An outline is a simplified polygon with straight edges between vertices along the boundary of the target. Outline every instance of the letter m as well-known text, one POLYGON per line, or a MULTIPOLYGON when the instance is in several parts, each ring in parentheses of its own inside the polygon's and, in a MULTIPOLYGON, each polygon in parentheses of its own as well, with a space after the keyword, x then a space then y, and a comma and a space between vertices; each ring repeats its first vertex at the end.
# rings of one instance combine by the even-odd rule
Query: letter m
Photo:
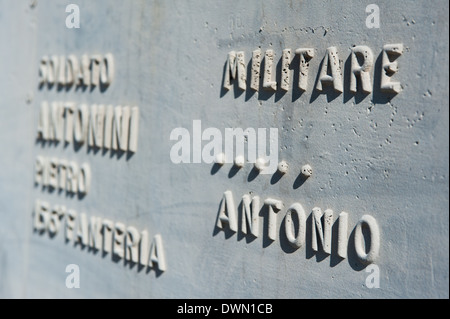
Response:
POLYGON ((231 89, 231 83, 237 76, 238 82, 238 87, 242 90, 246 90, 246 71, 244 51, 240 51, 236 53, 235 51, 228 52, 228 58, 225 67, 225 71, 223 84, 223 88, 227 90, 231 89))

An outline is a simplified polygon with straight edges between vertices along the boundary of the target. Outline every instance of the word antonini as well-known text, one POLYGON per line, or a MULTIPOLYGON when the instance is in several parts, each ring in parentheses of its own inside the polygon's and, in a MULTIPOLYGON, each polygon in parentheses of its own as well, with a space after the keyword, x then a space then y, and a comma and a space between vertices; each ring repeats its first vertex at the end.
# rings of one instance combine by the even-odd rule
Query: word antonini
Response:
POLYGON ((107 149, 136 152, 138 143, 139 107, 103 105, 94 104, 90 106, 83 104, 77 106, 72 102, 52 102, 50 105, 47 101, 43 101, 41 105, 37 129, 37 138, 46 141, 64 141, 68 143, 74 142, 80 144, 87 142, 88 146, 107 149))

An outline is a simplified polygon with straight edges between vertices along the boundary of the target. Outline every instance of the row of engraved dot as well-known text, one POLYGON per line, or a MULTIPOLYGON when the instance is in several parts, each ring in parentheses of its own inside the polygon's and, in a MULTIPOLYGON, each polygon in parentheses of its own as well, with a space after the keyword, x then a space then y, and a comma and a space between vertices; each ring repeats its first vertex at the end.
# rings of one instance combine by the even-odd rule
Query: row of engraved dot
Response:
MULTIPOLYGON (((286 161, 283 160, 278 163, 277 170, 282 174, 286 174, 288 170, 289 166, 286 161)), ((307 178, 311 176, 313 172, 312 167, 308 164, 302 166, 301 171, 302 175, 303 175, 307 178)), ((259 158, 255 161, 254 165, 257 170, 260 171, 264 168, 266 163, 264 159, 259 158)), ((243 156, 237 156, 234 161, 234 165, 241 168, 245 165, 245 160, 243 156)), ((225 156, 222 152, 216 156, 215 162, 219 165, 225 165, 225 156)))

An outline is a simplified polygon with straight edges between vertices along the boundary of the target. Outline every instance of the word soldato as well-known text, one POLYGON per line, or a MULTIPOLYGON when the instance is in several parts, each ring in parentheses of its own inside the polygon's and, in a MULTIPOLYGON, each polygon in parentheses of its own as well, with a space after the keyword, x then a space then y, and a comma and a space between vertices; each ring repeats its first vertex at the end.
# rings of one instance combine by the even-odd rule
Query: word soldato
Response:
POLYGON ((114 59, 112 54, 109 53, 105 55, 97 54, 90 56, 85 54, 80 58, 74 55, 70 55, 67 57, 63 55, 43 56, 41 59, 39 69, 39 85, 46 84, 50 86, 54 84, 69 87, 73 85, 79 86, 83 85, 88 86, 110 85, 114 77, 114 59))
MULTIPOLYGON (((275 52, 270 48, 263 54, 260 48, 252 52, 251 63, 251 77, 249 86, 253 91, 258 91, 260 87, 261 69, 262 59, 264 55, 264 64, 262 78, 263 90, 276 91, 278 86, 281 90, 289 91, 291 84, 291 62, 292 49, 282 49, 280 75, 280 83, 276 81, 274 66, 275 62, 275 52)), ((359 89, 366 93, 372 93, 372 83, 370 73, 374 65, 374 55, 369 46, 359 45, 351 47, 350 92, 355 93, 359 89)), ((337 47, 328 47, 319 70, 315 89, 321 93, 326 85, 330 86, 339 93, 343 93, 343 70, 337 47)), ((398 72, 398 63, 396 59, 403 54, 403 44, 385 44, 382 51, 381 72, 381 80, 380 91, 388 93, 399 93, 402 89, 400 82, 391 81, 391 77, 398 72)), ((237 85, 242 91, 247 89, 247 70, 244 51, 230 51, 226 62, 223 86, 225 90, 230 90, 232 86, 232 80, 237 79, 237 85)), ((298 88, 303 91, 307 91, 308 81, 308 76, 310 72, 310 63, 315 55, 315 48, 299 48, 295 50, 295 55, 299 56, 299 64, 294 69, 298 74, 298 88)))
POLYGON ((78 144, 82 144, 86 142, 89 146, 107 149, 136 152, 138 143, 139 107, 103 105, 94 104, 90 106, 83 104, 77 106, 72 102, 52 102, 50 105, 47 101, 43 101, 40 110, 37 129, 37 138, 41 140, 58 142, 63 140, 67 143, 73 142, 78 144))
MULTIPOLYGON (((349 232, 348 231, 348 213, 342 211, 337 217, 337 236, 332 236, 333 218, 334 214, 331 209, 327 209, 323 212, 319 207, 313 207, 311 215, 312 222, 311 229, 311 244, 314 251, 319 251, 319 246, 325 254, 331 254, 332 238, 337 238, 337 255, 342 258, 347 258, 349 232)), ((257 238, 260 234, 260 219, 259 214, 263 205, 267 206, 267 237, 273 241, 277 239, 277 214, 283 209, 284 205, 282 201, 271 198, 266 198, 261 206, 259 197, 246 194, 242 198, 242 202, 240 214, 240 231, 245 235, 250 234, 257 238)), ((379 254, 380 244, 380 231, 376 220, 370 215, 363 215, 355 225, 354 245, 357 257, 363 264, 370 264, 375 262, 379 254), (363 236, 363 228, 366 232, 363 236), (370 247, 366 247, 368 242, 370 247)), ((297 249, 305 246, 306 234, 306 215, 303 206, 299 203, 294 203, 286 210, 284 231, 288 241, 293 248, 297 249)), ((228 190, 223 195, 218 214, 216 226, 220 229, 227 229, 233 232, 238 232, 238 215, 234 201, 232 192, 228 190)))
POLYGON ((160 234, 154 236, 151 243, 149 241, 149 234, 146 230, 139 232, 134 226, 127 226, 120 222, 115 222, 110 220, 95 216, 88 217, 85 213, 78 214, 76 211, 68 209, 62 205, 56 205, 51 207, 46 201, 36 200, 35 205, 33 221, 34 230, 43 233, 47 232, 52 237, 56 236, 63 227, 66 242, 73 242, 97 250, 101 250, 106 253, 111 253, 119 258, 123 258, 128 261, 164 271, 167 269, 166 264, 162 238, 160 234))

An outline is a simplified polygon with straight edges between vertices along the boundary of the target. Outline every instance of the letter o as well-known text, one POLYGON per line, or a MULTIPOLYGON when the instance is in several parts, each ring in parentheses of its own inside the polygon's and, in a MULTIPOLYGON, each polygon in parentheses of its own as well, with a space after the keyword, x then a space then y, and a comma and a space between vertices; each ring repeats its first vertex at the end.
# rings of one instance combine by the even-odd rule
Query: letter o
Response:
POLYGON ((89 165, 85 162, 81 167, 78 176, 78 192, 82 194, 86 194, 89 192, 90 188, 91 178, 91 174, 89 165))
POLYGON ((306 224, 306 219, 305 212, 301 204, 295 203, 288 208, 285 219, 285 230, 286 236, 289 242, 293 248, 297 249, 303 246, 305 242, 306 224), (297 236, 295 236, 295 230, 293 229, 294 225, 292 217, 292 213, 294 213, 298 216, 299 227, 297 236))
POLYGON ((377 258, 379 254, 380 244, 380 234, 378 225, 376 221, 372 216, 368 215, 363 215, 356 225, 354 238, 354 242, 356 253, 361 262, 365 264, 370 264, 374 262, 377 258), (363 225, 369 228, 371 240, 370 249, 366 254, 365 248, 363 246, 362 241, 364 240, 362 230, 363 225))
POLYGON ((110 85, 113 79, 114 75, 114 59, 112 54, 108 52, 102 60, 100 66, 100 80, 103 85, 110 85))

